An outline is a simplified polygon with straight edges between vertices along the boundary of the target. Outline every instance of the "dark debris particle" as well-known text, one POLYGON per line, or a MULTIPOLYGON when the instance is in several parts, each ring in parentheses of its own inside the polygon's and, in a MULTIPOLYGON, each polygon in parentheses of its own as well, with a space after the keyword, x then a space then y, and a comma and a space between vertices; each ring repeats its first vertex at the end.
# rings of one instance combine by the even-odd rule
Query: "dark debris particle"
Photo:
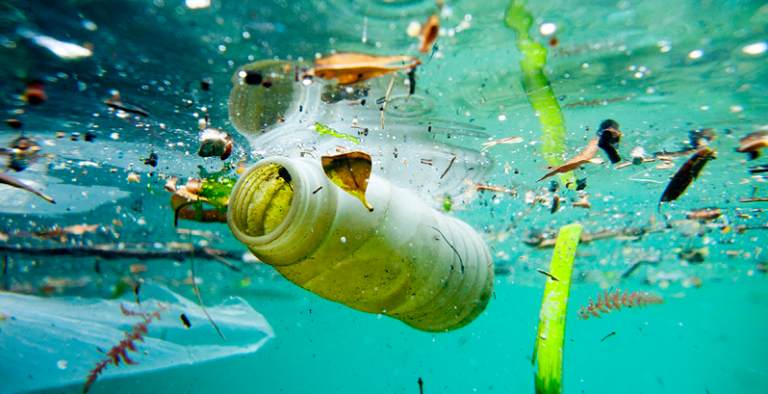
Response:
POLYGON ((247 84, 252 85, 259 85, 263 82, 263 78, 260 72, 256 71, 252 71, 247 73, 244 79, 247 84))

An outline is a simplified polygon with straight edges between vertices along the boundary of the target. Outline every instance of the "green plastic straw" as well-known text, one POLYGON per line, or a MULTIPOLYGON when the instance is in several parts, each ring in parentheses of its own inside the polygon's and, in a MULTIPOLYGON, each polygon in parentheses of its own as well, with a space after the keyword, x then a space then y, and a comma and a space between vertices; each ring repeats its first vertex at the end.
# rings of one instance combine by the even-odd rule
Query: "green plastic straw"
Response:
MULTIPOLYGON (((564 163, 566 144, 565 121, 553 90, 543 70, 546 65, 547 50, 529 36, 529 31, 533 21, 533 16, 525 8, 526 0, 512 0, 506 11, 505 18, 505 25, 516 32, 516 45, 524 57, 520 63, 522 70, 522 84, 528 98, 539 119, 542 129, 542 152, 549 165, 554 167, 564 163)), ((575 185, 575 178, 572 173, 559 174, 561 181, 566 185, 575 185)))
POLYGON ((532 363, 535 365, 538 360, 538 371, 535 375, 536 394, 554 394, 561 393, 562 385, 562 367, 567 306, 572 278, 573 263, 583 226, 579 224, 572 224, 562 227, 559 231, 549 274, 545 288, 532 363))

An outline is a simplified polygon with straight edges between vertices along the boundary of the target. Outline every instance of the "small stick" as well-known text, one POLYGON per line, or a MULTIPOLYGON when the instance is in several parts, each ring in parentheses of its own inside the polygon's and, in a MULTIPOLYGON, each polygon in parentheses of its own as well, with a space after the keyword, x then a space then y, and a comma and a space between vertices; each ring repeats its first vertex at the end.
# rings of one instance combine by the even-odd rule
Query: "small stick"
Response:
POLYGON ((621 278, 626 278, 630 276, 643 262, 641 261, 639 261, 635 263, 621 275, 621 278))
POLYGON ((206 307, 205 307, 198 288, 196 283, 194 269, 194 248, 192 248, 190 257, 191 275, 192 283, 194 291, 200 303, 201 308, 209 321, 223 340, 226 341, 225 337, 208 313, 206 307))
POLYGON ((519 221, 535 208, 536 204, 539 202, 540 198, 539 196, 535 197, 533 202, 529 208, 516 220, 508 227, 506 231, 511 231, 512 227, 513 229, 519 221))
POLYGON ((214 249, 206 247, 204 247, 203 250, 206 254, 210 256, 214 259, 233 271, 238 272, 242 272, 242 268, 228 261, 222 257, 218 255, 214 249))
POLYGON ((315 194, 323 188, 323 186, 319 186, 319 187, 315 189, 312 193, 313 194, 315 194))
POLYGON ((559 281, 560 280, 548 272, 545 271, 541 269, 537 269, 538 272, 547 276, 553 280, 555 281, 559 281))
POLYGON ((388 102, 396 80, 396 73, 393 73, 393 76, 390 83, 385 96, 385 101, 384 101, 381 113, 381 121, 382 131, 385 127, 384 126, 384 115, 387 105, 388 102))
POLYGON ((451 168, 457 157, 458 156, 454 155, 451 160, 445 171, 442 174, 440 178, 442 180, 451 168))
POLYGON ((608 338, 615 335, 616 334, 615 332, 611 332, 611 333, 607 335, 602 339, 601 338, 601 342, 605 341, 608 338))
POLYGON ((742 202, 746 203, 753 202, 764 202, 768 201, 768 197, 753 197, 751 198, 740 198, 739 201, 742 202))

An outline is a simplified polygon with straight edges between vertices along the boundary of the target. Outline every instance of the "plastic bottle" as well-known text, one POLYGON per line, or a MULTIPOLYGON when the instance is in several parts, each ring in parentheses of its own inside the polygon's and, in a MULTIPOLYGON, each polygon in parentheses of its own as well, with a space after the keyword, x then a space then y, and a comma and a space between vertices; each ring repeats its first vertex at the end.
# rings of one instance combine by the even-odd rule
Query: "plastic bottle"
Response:
POLYGON ((375 211, 369 212, 360 201, 342 190, 327 178, 318 161, 270 157, 259 162, 245 171, 231 192, 228 221, 232 234, 263 262, 272 266, 291 282, 322 297, 363 312, 378 313, 398 319, 419 330, 435 332, 457 329, 473 321, 485 308, 492 292, 493 280, 492 260, 488 248, 477 233, 464 222, 437 212, 410 191, 395 186, 372 173, 365 195, 375 211))

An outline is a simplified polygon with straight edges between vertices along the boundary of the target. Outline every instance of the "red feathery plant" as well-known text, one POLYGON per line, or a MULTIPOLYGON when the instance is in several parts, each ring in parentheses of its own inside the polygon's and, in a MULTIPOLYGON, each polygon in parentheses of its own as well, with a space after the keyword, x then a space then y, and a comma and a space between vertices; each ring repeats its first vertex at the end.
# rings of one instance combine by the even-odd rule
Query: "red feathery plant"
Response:
POLYGON ((132 332, 124 331, 125 338, 107 352, 97 348, 98 351, 108 357, 96 363, 94 369, 90 370, 83 389, 83 393, 86 393, 97 378, 106 368, 108 364, 118 367, 121 360, 127 365, 135 365, 139 364, 128 356, 127 351, 138 352, 134 341, 144 342, 144 336, 149 332, 147 327, 154 319, 161 320, 160 311, 166 310, 168 306, 157 302, 158 310, 151 313, 143 312, 140 305, 139 313, 126 309, 121 303, 120 307, 121 311, 124 316, 136 316, 140 317, 144 320, 136 324, 131 327, 132 332))
POLYGON ((601 318, 600 313, 610 314, 610 310, 614 310, 621 311, 622 305, 631 308, 635 306, 639 307, 650 305, 661 304, 665 302, 658 296, 643 292, 637 292, 629 293, 625 290, 622 295, 620 288, 614 293, 610 293, 606 290, 602 295, 598 295, 596 304, 590 297, 588 307, 582 306, 578 313, 578 319, 588 320, 590 316, 601 318))

